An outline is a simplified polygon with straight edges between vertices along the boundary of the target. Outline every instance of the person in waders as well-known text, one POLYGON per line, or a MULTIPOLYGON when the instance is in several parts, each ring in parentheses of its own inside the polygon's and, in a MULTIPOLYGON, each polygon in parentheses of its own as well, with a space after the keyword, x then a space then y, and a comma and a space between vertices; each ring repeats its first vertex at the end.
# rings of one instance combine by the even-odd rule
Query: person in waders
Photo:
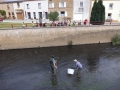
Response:
POLYGON ((82 64, 78 61, 75 59, 76 60, 72 60, 76 63, 75 69, 77 69, 77 75, 79 78, 80 74, 80 70, 82 69, 82 64))
POLYGON ((56 75, 57 63, 57 59, 56 61, 53 55, 50 60, 50 65, 53 75, 56 75))

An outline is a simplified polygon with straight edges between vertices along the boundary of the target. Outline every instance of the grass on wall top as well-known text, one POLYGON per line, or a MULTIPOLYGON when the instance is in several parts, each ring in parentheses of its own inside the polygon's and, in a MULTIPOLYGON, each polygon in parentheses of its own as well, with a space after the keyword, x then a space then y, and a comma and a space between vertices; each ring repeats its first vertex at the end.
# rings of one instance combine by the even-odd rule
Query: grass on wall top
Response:
POLYGON ((113 45, 117 45, 120 44, 120 35, 115 34, 117 35, 112 38, 112 43, 113 45))

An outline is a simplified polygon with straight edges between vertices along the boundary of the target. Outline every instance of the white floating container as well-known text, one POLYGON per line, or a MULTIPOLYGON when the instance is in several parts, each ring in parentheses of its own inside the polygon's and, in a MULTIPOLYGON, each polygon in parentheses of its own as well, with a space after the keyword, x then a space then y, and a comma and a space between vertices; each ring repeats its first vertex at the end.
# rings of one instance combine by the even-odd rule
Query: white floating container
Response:
POLYGON ((74 72, 74 69, 68 68, 67 72, 68 74, 72 74, 73 76, 74 72))

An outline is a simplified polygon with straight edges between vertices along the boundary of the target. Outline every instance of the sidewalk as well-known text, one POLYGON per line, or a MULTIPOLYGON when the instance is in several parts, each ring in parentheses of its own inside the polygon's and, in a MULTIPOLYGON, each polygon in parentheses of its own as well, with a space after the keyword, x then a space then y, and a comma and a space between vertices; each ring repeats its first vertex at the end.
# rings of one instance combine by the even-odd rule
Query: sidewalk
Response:
MULTIPOLYGON (((36 22, 39 22, 39 20, 3 20, 3 22, 10 22, 23 23, 21 22, 27 23, 31 23, 33 21, 34 22, 38 21, 36 22)), ((108 22, 105 22, 104 26, 105 25, 111 25, 109 24, 114 25, 120 25, 120 22, 110 22, 112 23, 108 22)), ((45 23, 47 23, 51 22, 47 19, 42 20, 43 23, 47 22, 45 23)), ((88 21, 86 25, 89 25, 89 23, 88 21)), ((84 22, 81 22, 82 25, 84 22)), ((58 20, 58 22, 59 22, 59 21, 58 20)))
MULTIPOLYGON (((3 20, 3 22, 11 22, 22 23, 22 22, 27 23, 31 23, 33 21, 34 22, 38 21, 36 22, 39 22, 39 20, 3 20)), ((42 19, 43 23, 46 22, 48 23, 50 21, 48 19, 44 19, 43 21, 42 19)))

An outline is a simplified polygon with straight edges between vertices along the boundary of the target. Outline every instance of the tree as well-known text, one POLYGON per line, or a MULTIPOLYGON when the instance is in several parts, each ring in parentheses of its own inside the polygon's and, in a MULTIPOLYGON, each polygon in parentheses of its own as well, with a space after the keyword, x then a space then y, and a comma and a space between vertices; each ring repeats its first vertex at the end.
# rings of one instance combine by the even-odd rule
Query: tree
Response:
POLYGON ((93 5, 91 14, 90 21, 92 24, 95 20, 96 22, 97 15, 97 11, 96 13, 97 9, 97 1, 95 0, 93 5))
POLYGON ((103 2, 104 1, 100 0, 98 2, 99 9, 98 7, 99 13, 99 17, 100 15, 99 19, 100 23, 101 21, 103 25, 105 21, 105 8, 103 4, 103 2))
POLYGON ((4 10, 0 10, 0 14, 3 16, 7 15, 6 14, 6 12, 4 10))
POLYGON ((103 2, 104 1, 100 0, 97 2, 97 0, 95 0, 93 5, 90 19, 91 24, 95 25, 98 24, 104 24, 105 20, 105 8, 103 4, 103 2))
POLYGON ((54 21, 58 20, 59 13, 56 11, 52 12, 51 11, 48 15, 48 17, 50 20, 54 22, 54 21))

